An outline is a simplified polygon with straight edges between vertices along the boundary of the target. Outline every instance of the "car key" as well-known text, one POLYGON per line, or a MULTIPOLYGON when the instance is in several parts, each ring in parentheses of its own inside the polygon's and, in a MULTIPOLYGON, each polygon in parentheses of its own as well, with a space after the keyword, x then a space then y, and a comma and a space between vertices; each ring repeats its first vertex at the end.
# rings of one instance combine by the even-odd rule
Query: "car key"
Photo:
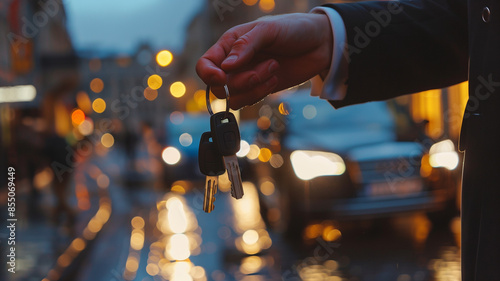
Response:
POLYGON ((221 154, 219 153, 217 145, 212 141, 209 140, 212 138, 211 132, 204 132, 201 137, 200 142, 198 154, 199 169, 206 177, 204 199, 203 206, 203 210, 209 214, 214 208, 215 194, 217 193, 218 185, 218 176, 223 174, 225 172, 225 168, 223 158, 221 154))
POLYGON ((236 155, 240 148, 240 142, 241 138, 237 122, 234 115, 231 112, 225 111, 216 113, 211 116, 210 123, 212 135, 214 142, 217 146, 220 153, 223 157, 228 176, 232 184, 231 187, 231 193, 234 198, 241 199, 244 193, 243 190, 239 165, 236 155))

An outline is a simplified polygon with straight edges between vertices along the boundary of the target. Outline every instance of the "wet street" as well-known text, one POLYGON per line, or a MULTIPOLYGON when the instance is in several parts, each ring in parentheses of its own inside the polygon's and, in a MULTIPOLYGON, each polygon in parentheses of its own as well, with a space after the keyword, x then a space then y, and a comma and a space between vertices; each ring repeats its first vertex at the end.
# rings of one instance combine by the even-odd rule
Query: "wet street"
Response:
MULTIPOLYGON (((414 214, 383 220, 341 222, 332 221, 311 222, 299 238, 289 238, 266 227, 259 210, 259 199, 256 187, 251 182, 244 182, 245 197, 238 201, 230 196, 227 180, 221 179, 214 212, 207 214, 202 211, 203 195, 201 181, 175 181, 169 192, 156 188, 155 176, 148 172, 128 173, 123 151, 117 148, 106 151, 99 151, 79 167, 75 177, 73 204, 80 208, 73 232, 61 227, 38 225, 31 221, 19 230, 19 270, 13 280, 131 280, 289 280, 418 281, 431 280, 460 281, 458 237, 459 220, 438 220, 434 225, 426 214, 414 214), (32 234, 35 227, 39 227, 38 236, 32 234)), ((151 158, 143 151, 137 165, 154 166, 155 159, 151 158)))

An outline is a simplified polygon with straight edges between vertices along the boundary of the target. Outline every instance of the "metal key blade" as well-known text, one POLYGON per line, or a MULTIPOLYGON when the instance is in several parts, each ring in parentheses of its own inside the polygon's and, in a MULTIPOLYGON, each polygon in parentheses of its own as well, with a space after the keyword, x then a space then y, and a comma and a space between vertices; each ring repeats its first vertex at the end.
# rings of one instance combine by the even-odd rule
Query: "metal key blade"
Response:
POLYGON ((228 172, 228 177, 232 184, 231 187, 231 194, 234 198, 238 199, 242 198, 244 194, 241 177, 240 170, 237 158, 234 154, 230 156, 223 156, 224 160, 227 172, 228 172))
POLYGON ((206 213, 210 213, 214 208, 215 194, 217 193, 218 185, 218 177, 216 176, 208 176, 206 177, 205 190, 204 201, 203 205, 203 209, 206 213))

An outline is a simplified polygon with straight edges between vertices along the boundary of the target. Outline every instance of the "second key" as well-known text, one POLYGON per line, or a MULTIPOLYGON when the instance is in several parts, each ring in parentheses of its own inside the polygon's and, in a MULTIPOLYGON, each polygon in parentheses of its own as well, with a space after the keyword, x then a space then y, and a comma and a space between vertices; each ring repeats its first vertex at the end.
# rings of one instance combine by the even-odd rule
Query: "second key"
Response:
POLYGON ((244 193, 243 190, 239 165, 236 155, 240 148, 240 142, 241 138, 238 125, 235 116, 230 112, 224 111, 226 112, 220 112, 212 115, 210 121, 211 131, 214 142, 216 143, 219 151, 223 156, 224 161, 228 176, 232 184, 231 189, 231 193, 234 198, 241 199, 244 193))

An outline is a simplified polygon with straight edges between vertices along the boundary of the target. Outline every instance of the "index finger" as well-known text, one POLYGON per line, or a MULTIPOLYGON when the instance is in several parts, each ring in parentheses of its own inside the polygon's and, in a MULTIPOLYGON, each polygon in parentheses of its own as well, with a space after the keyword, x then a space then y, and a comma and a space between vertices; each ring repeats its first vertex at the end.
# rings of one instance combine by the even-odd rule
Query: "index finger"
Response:
POLYGON ((225 72, 221 68, 222 63, 230 52, 233 46, 233 44, 240 36, 248 31, 247 25, 242 25, 233 28, 224 33, 216 43, 210 48, 204 54, 198 61, 196 67, 196 71, 198 75, 207 85, 216 86, 223 86, 226 82, 227 77, 225 72))

